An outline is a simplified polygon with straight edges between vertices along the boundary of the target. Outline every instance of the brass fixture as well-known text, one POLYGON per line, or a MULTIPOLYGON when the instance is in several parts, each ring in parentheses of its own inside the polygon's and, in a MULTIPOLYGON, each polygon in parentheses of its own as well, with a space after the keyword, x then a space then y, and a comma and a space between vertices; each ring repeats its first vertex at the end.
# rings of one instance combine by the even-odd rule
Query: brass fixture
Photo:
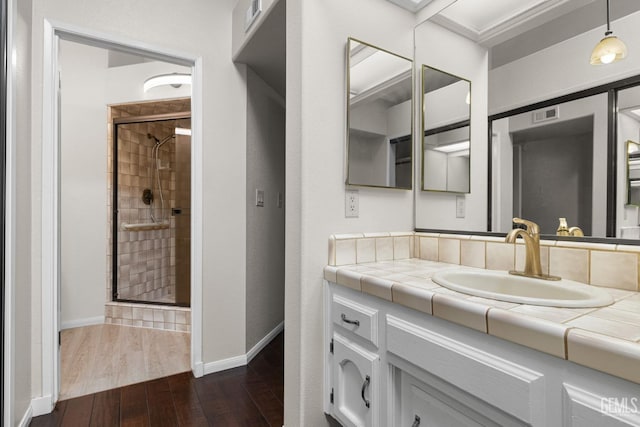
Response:
POLYGON ((576 226, 572 227, 570 227, 568 231, 570 236, 579 237, 584 237, 584 234, 581 228, 576 226))
POLYGON ((525 267, 524 272, 514 271, 509 271, 509 274, 517 275, 548 280, 560 280, 560 277, 543 274, 540 259, 540 243, 539 226, 534 222, 518 218, 513 218, 513 223, 526 226, 526 229, 520 228, 513 228, 507 235, 505 241, 508 243, 514 243, 519 235, 523 238, 525 245, 525 267))
POLYGON ((559 225, 555 235, 561 236, 584 237, 584 234, 581 228, 577 226, 574 226, 569 228, 567 224, 566 218, 561 217, 559 220, 559 225))
POLYGON ((567 223, 566 218, 559 218, 559 225, 557 230, 556 235, 561 236, 567 236, 569 235, 569 231, 567 223))

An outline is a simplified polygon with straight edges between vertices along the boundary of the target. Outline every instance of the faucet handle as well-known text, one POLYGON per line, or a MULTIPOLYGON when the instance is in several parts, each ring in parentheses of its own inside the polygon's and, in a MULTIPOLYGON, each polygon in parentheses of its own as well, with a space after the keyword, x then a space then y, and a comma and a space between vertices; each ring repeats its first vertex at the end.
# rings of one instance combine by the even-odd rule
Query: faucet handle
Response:
POLYGON ((539 228, 538 224, 537 224, 532 221, 527 220, 515 217, 511 221, 516 224, 521 224, 526 226, 526 231, 531 235, 535 235, 539 234, 539 228))

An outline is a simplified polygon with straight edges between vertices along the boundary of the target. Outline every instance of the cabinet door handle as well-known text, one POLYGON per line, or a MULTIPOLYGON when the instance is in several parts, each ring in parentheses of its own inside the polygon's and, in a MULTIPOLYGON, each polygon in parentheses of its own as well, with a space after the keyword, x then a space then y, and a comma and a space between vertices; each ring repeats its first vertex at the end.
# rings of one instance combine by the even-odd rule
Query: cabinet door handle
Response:
POLYGON ((369 408, 370 408, 370 401, 365 398, 365 391, 368 387, 370 383, 370 376, 368 375, 366 375, 365 380, 363 383, 361 391, 361 395, 362 399, 364 402, 366 407, 369 408))
POLYGON ((415 415, 415 417, 414 421, 412 425, 412 427, 418 427, 420 424, 421 420, 419 416, 417 415, 415 415))
POLYGON ((343 322, 357 326, 361 325, 360 324, 359 320, 352 320, 348 319, 344 313, 341 314, 341 319, 343 322))

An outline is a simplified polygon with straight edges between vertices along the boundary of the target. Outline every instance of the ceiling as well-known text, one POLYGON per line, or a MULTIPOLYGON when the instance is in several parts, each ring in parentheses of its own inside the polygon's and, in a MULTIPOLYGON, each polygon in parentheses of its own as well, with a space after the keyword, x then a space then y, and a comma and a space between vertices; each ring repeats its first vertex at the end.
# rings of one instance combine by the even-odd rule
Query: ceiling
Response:
MULTIPOLYGON (((604 32, 606 21, 606 0, 453 0, 452 4, 429 20, 485 46, 490 49, 491 68, 495 68, 601 26, 604 32)), ((611 4, 611 21, 615 20, 640 10, 640 0, 613 0, 611 4)), ((433 0, 388 0, 404 8, 415 12, 427 6, 433 0)))

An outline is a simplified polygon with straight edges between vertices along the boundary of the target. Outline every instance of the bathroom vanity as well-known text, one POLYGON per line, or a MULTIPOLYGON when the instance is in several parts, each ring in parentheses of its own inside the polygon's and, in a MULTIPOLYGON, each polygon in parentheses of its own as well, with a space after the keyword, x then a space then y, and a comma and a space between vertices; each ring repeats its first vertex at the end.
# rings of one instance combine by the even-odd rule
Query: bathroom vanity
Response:
MULTIPOLYGON (((428 425, 483 426, 640 426, 640 343, 583 330, 567 322, 540 319, 519 312, 521 305, 472 297, 442 288, 430 280, 432 273, 446 269, 471 269, 464 266, 420 258, 420 238, 410 233, 406 235, 377 235, 365 243, 354 237, 332 239, 330 246, 330 265, 324 270, 325 411, 345 426, 424 426, 428 425), (353 240, 354 258, 350 258, 348 240, 353 240), (367 255, 369 243, 373 243, 374 260, 367 255), (375 254, 384 254, 387 243, 393 249, 380 259, 375 254)), ((625 300, 640 304, 637 292, 626 292, 611 288, 611 295, 617 302, 625 300)), ((573 309, 576 318, 599 309, 573 309)), ((568 309, 557 309, 565 315, 568 309)))

